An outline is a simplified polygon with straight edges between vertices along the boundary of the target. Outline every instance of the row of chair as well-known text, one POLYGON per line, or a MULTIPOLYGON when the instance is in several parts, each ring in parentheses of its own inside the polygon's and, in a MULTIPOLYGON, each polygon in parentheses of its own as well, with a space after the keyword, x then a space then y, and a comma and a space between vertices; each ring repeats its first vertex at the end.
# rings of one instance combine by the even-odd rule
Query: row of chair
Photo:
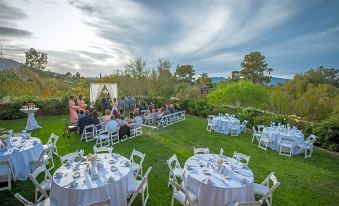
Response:
POLYGON ((134 124, 130 125, 130 135, 125 135, 120 138, 119 137, 119 128, 116 129, 118 130, 107 130, 105 129, 103 124, 97 125, 95 125, 91 124, 93 125, 88 125, 84 127, 84 130, 81 136, 80 140, 84 140, 87 142, 91 141, 96 140, 95 146, 96 145, 101 147, 104 146, 108 146, 113 145, 126 140, 139 136, 143 134, 142 125, 143 124, 134 124))
POLYGON ((154 117, 144 116, 144 121, 143 125, 148 127, 155 128, 166 127, 174 124, 185 120, 185 111, 178 111, 167 115, 163 115, 160 119, 152 118, 154 117))
MULTIPOLYGON (((180 165, 179 161, 176 155, 175 154, 166 161, 170 171, 169 173, 168 186, 172 186, 173 190, 171 206, 173 206, 175 199, 182 205, 187 206, 193 206, 198 205, 198 195, 186 188, 185 187, 182 181, 183 177, 183 170, 180 165), (180 185, 178 179, 182 180, 180 185)), ((244 203, 236 202, 226 206, 258 206, 262 205, 265 200, 268 206, 272 206, 273 193, 277 188, 281 184, 279 183, 273 171, 272 173, 268 175, 266 179, 260 184, 254 183, 254 190, 255 194, 261 195, 261 198, 257 201, 248 202, 244 203), (270 186, 270 182, 274 183, 270 186)), ((239 157, 240 161, 246 166, 249 164, 250 156, 234 151, 233 158, 239 157)), ((209 153, 209 148, 194 148, 194 155, 199 154, 204 154, 209 153)))

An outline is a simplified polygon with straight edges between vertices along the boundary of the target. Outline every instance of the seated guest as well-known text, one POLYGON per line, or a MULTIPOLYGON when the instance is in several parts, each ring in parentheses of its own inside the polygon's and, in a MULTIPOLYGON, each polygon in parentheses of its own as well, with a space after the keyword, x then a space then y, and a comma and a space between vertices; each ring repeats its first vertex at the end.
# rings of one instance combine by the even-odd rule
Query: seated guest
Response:
POLYGON ((85 116, 85 114, 84 110, 80 110, 79 113, 79 119, 80 119, 85 116))
POLYGON ((85 111, 85 116, 80 119, 79 118, 78 125, 79 129, 79 133, 82 134, 85 126, 89 125, 94 124, 92 118, 88 115, 90 114, 88 110, 85 111))
POLYGON ((127 120, 127 123, 130 124, 134 123, 134 113, 130 113, 130 114, 127 120))
POLYGON ((105 110, 105 114, 102 118, 102 121, 105 122, 107 122, 111 120, 110 110, 108 109, 105 110))
POLYGON ((96 125, 100 124, 100 120, 98 112, 95 110, 92 112, 92 115, 93 123, 96 125))
POLYGON ((115 120, 117 123, 119 127, 126 125, 124 123, 124 119, 123 121, 120 117, 119 119, 119 116, 115 116, 115 120))
POLYGON ((168 108, 170 107, 166 107, 165 111, 164 112, 165 115, 167 115, 171 113, 170 109, 168 108))
POLYGON ((138 114, 135 114, 135 118, 134 119, 135 123, 137 126, 142 125, 142 116, 141 118, 140 114, 136 113, 138 114))
POLYGON ((110 121, 107 122, 105 128, 106 130, 115 131, 115 133, 118 129, 118 124, 115 120, 115 117, 113 116, 112 115, 110 121))
POLYGON ((124 115, 124 110, 122 109, 120 109, 119 112, 120 119, 124 120, 125 116, 124 115))
POLYGON ((113 114, 115 118, 116 119, 120 119, 120 116, 117 110, 113 110, 113 114))
POLYGON ((170 104, 169 109, 171 113, 175 113, 176 111, 173 104, 170 104))

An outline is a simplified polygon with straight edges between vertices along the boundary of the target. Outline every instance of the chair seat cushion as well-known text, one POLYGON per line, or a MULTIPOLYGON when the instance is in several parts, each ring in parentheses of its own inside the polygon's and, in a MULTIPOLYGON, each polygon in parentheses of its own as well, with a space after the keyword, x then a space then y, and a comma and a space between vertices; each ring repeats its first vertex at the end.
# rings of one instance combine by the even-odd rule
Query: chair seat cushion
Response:
POLYGON ((254 193, 256 194, 263 195, 267 194, 268 191, 269 193, 269 188, 267 186, 260 184, 254 183, 254 193))

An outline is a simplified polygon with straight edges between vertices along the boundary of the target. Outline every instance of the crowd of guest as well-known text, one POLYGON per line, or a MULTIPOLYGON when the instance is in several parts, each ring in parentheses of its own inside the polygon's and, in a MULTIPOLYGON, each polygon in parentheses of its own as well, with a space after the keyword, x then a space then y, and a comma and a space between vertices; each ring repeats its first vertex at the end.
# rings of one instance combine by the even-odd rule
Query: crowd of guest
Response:
POLYGON ((180 111, 179 105, 174 105, 168 103, 161 107, 159 107, 151 102, 147 103, 137 103, 135 97, 126 97, 122 99, 118 99, 114 98, 111 100, 106 96, 103 97, 101 101, 103 110, 102 112, 102 116, 100 116, 97 110, 93 107, 88 108, 84 102, 81 94, 75 102, 75 96, 70 96, 69 102, 70 116, 70 120, 72 124, 77 124, 79 128, 79 133, 82 134, 85 126, 95 124, 98 130, 104 129, 109 130, 114 130, 119 131, 119 136, 128 135, 131 127, 135 125, 142 125, 142 117, 149 118, 153 119, 155 122, 159 122, 162 116, 166 115, 180 111))

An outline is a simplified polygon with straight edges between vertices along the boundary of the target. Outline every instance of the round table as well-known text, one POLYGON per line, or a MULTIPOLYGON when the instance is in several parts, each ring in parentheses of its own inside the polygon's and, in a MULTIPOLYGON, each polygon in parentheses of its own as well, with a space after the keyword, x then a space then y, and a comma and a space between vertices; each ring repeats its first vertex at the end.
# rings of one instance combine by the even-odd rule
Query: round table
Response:
POLYGON ((117 154, 97 154, 98 159, 95 161, 94 166, 97 175, 93 176, 88 169, 92 164, 85 158, 81 161, 68 160, 68 163, 63 165, 57 169, 53 176, 53 179, 51 187, 51 198, 59 203, 57 205, 68 206, 86 206, 87 204, 110 198, 111 204, 113 206, 127 206, 127 199, 128 195, 137 189, 137 182, 134 176, 130 161, 126 158, 117 154), (75 185, 70 184, 74 181, 75 185))
POLYGON ((39 108, 35 108, 33 109, 20 109, 20 111, 28 114, 27 123, 26 128, 25 129, 30 131, 38 128, 41 128, 38 124, 34 117, 36 112, 40 109, 39 108))
MULTIPOLYGON (((240 120, 236 118, 230 117, 220 116, 216 116, 213 118, 213 122, 215 126, 215 131, 219 133, 228 134, 230 128, 234 127, 234 125, 240 125, 240 120)), ((239 128, 240 130, 240 127, 239 128)), ((239 132, 240 134, 240 131, 239 132)))
POLYGON ((213 206, 224 206, 235 201, 243 202, 252 201, 254 200, 254 177, 252 172, 249 168, 241 166, 243 165, 232 158, 231 158, 214 154, 200 154, 202 155, 190 157, 185 163, 183 178, 184 185, 187 188, 198 196, 198 206, 204 206, 208 205, 213 206))
POLYGON ((4 149, 0 149, 0 160, 9 160, 12 166, 14 175, 18 180, 24 180, 28 179, 28 175, 31 173, 30 168, 30 161, 36 161, 39 157, 43 150, 43 146, 41 143, 40 139, 32 137, 28 137, 23 135, 21 136, 10 137, 9 142, 9 147, 4 149))
POLYGON ((296 155, 298 152, 297 144, 298 145, 302 145, 304 142, 304 136, 300 130, 288 129, 289 130, 278 128, 280 127, 266 127, 265 129, 264 127, 263 133, 265 133, 269 135, 272 139, 272 143, 271 148, 272 150, 279 151, 280 149, 280 141, 283 136, 287 136, 295 140, 295 145, 293 146, 292 155, 296 155))

